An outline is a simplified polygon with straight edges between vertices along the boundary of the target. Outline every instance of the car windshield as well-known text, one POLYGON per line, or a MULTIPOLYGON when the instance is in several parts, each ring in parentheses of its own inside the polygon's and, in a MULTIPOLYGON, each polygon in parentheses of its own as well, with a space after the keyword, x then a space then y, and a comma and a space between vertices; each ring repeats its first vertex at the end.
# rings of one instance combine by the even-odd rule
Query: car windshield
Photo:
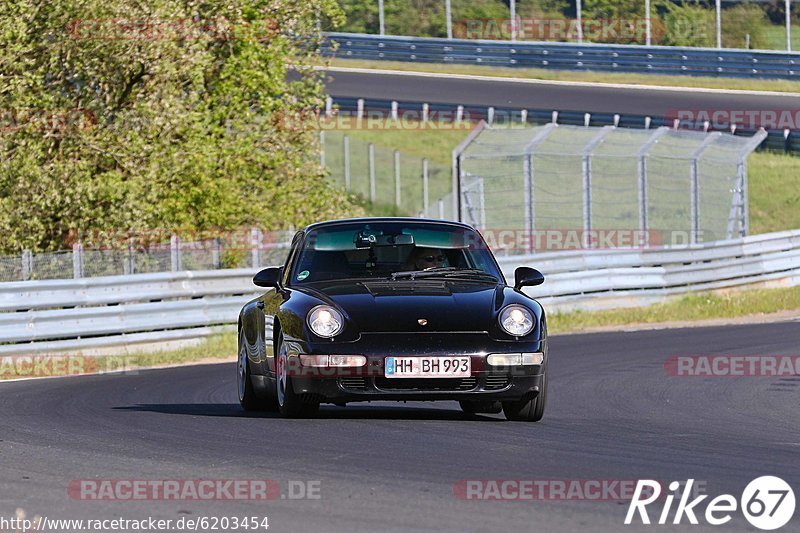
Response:
POLYGON ((294 263, 291 276, 291 284, 304 284, 322 281, 353 279, 372 279, 391 280, 433 278, 466 279, 485 282, 495 282, 503 280, 491 253, 480 235, 474 230, 458 226, 438 223, 403 221, 336 224, 320 227, 309 232, 294 263))

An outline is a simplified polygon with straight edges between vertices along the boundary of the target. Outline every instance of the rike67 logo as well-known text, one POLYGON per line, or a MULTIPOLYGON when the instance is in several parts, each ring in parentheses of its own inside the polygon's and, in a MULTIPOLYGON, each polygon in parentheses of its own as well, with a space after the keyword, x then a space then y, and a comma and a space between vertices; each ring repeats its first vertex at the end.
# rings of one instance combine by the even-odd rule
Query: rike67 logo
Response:
MULTIPOLYGON (((732 495, 724 493, 708 501, 704 513, 700 513, 701 504, 709 495, 700 495, 690 501, 694 480, 690 479, 684 484, 674 481, 668 485, 669 492, 663 500, 663 507, 657 519, 657 524, 681 524, 684 518, 691 524, 698 525, 698 514, 710 525, 724 525, 732 519, 732 515, 739 507, 746 520, 753 526, 762 530, 775 530, 787 524, 792 518, 795 508, 795 496, 791 487, 783 479, 772 476, 762 476, 751 481, 744 490, 739 501, 732 495), (672 505, 678 495, 678 502, 671 519, 672 505), (682 494, 676 493, 683 486, 682 494)), ((652 524, 647 507, 662 497, 662 484, 654 480, 638 480, 625 520, 626 525, 632 524, 637 513, 642 524, 652 524)))

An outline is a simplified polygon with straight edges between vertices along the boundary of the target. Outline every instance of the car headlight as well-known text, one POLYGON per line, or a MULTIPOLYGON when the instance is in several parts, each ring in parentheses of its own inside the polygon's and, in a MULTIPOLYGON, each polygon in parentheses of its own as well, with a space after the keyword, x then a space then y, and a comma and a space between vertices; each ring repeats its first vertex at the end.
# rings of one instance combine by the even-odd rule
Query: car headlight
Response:
POLYGON ((515 337, 521 337, 529 334, 534 329, 534 316, 526 307, 519 305, 509 305, 501 311, 499 318, 499 322, 503 330, 515 337))
POLYGON ((325 305, 321 305, 314 308, 309 312, 307 320, 309 326, 316 335, 327 338, 336 336, 343 328, 344 323, 342 315, 333 307, 325 305))

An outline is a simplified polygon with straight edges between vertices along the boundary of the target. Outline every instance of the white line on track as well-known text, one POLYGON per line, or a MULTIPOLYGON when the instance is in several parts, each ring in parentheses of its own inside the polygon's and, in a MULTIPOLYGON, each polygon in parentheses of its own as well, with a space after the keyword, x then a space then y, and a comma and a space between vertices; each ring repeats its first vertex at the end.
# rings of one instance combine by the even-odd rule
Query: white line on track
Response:
POLYGON ((474 75, 412 71, 347 67, 327 67, 317 66, 314 70, 322 70, 330 72, 339 72, 375 75, 398 76, 485 81, 541 85, 626 89, 648 91, 661 91, 699 93, 744 95, 759 96, 776 96, 800 98, 800 93, 793 92, 766 91, 727 89, 701 88, 690 87, 592 82, 548 80, 495 76, 474 75))

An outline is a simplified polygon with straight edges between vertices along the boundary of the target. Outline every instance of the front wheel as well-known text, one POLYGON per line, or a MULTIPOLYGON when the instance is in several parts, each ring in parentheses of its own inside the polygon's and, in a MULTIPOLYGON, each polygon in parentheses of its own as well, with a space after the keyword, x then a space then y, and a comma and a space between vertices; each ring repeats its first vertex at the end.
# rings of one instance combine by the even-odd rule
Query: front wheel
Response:
POLYGON ((276 394, 279 411, 282 416, 288 418, 301 418, 313 416, 319 410, 319 402, 314 402, 306 400, 300 395, 296 394, 293 387, 292 380, 287 369, 288 351, 281 334, 279 339, 278 352, 276 356, 276 394))
POLYGON ((273 397, 263 398, 258 396, 252 383, 249 361, 247 356, 246 339, 241 328, 239 332, 237 366, 238 396, 241 405, 244 410, 249 412, 254 411, 266 411, 275 410, 276 404, 273 397))
POLYGON ((502 402, 502 408, 505 416, 508 420, 537 422, 541 420, 544 414, 546 401, 547 385, 547 379, 545 373, 542 378, 541 390, 533 399, 507 402, 502 402))

